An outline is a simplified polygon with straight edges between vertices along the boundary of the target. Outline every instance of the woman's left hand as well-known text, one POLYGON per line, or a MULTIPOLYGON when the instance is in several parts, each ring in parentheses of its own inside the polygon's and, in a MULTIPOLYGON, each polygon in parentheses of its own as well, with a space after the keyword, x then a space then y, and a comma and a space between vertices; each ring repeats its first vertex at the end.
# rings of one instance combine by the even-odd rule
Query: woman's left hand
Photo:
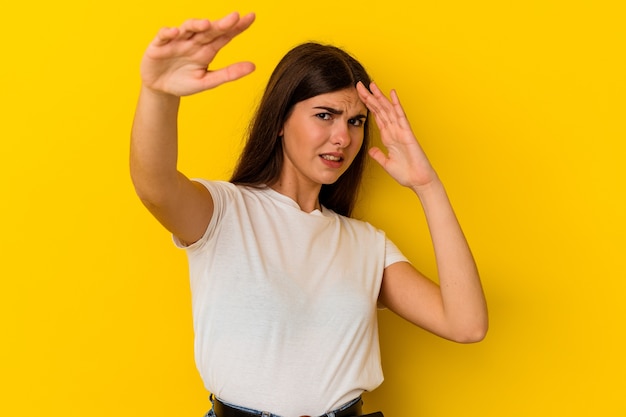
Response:
POLYGON ((386 172, 390 175, 400 184, 418 191, 439 178, 421 147, 417 141, 395 90, 391 91, 389 100, 373 82, 370 85, 371 94, 360 81, 356 86, 360 98, 373 115, 380 132, 382 144, 387 148, 387 155, 379 147, 372 147, 369 151, 369 155, 381 165, 386 172))
POLYGON ((379 300, 385 306, 411 322, 440 336, 463 343, 475 342, 484 339, 488 326, 488 314, 484 295, 475 262, 444 188, 442 184, 416 139, 395 91, 391 92, 388 100, 374 83, 370 84, 371 94, 362 83, 358 83, 357 88, 360 98, 374 116, 380 131, 382 143, 387 149, 387 156, 380 148, 372 147, 368 153, 399 183, 414 190, 422 204, 431 235, 437 266, 438 285, 424 276, 407 262, 397 262, 387 267, 384 271, 379 300))

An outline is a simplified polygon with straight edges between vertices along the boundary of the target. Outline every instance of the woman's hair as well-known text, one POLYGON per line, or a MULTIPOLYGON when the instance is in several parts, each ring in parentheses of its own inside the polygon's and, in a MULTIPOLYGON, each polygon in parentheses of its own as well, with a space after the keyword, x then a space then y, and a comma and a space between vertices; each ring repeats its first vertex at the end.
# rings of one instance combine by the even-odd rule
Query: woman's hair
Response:
MULTIPOLYGON (((249 126, 247 141, 230 181, 237 184, 257 187, 264 185, 271 185, 279 179, 283 166, 283 155, 282 140, 279 136, 281 129, 297 103, 318 95, 337 91, 356 86, 357 82, 362 81, 366 88, 370 83, 370 78, 361 64, 346 52, 334 46, 311 43, 306 43, 295 47, 286 54, 279 63, 272 74, 258 108, 249 126)), ((323 184, 319 196, 320 204, 342 215, 350 216, 356 200, 365 165, 366 155, 370 140, 369 121, 365 120, 363 144, 351 165, 334 184, 323 184)))

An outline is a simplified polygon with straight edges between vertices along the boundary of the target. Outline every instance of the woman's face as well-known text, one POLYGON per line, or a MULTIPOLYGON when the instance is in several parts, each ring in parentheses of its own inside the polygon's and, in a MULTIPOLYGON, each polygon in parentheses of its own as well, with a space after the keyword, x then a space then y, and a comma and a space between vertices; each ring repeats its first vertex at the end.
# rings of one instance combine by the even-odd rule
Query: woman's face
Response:
POLYGON ((355 87, 319 95, 297 103, 285 122, 280 134, 283 138, 284 165, 281 174, 281 181, 297 182, 303 185, 313 185, 332 184, 346 171, 360 150, 364 136, 364 126, 367 116, 366 108, 359 98, 355 87))

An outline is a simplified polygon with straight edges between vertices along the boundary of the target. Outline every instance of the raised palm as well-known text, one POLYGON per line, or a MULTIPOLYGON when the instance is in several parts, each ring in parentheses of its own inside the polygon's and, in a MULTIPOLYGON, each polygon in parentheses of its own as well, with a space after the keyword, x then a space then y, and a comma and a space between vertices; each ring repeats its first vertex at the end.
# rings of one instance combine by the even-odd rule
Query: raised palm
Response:
POLYGON ((254 71, 254 65, 250 62, 238 62, 219 69, 213 69, 209 67, 219 50, 239 34, 248 28, 253 22, 255 18, 254 14, 249 14, 241 17, 236 13, 232 13, 218 20, 212 21, 204 19, 194 19, 186 21, 178 28, 163 28, 149 45, 143 57, 141 65, 141 75, 144 86, 156 91, 177 96, 186 96, 219 86, 224 83, 238 79, 254 71))

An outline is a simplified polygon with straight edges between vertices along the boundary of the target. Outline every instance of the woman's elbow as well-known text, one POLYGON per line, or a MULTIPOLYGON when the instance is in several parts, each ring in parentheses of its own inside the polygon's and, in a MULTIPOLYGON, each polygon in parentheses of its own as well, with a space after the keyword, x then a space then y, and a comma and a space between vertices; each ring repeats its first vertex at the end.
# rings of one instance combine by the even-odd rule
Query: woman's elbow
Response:
POLYGON ((450 339, 455 342, 459 343, 466 344, 476 343, 482 341, 486 337, 488 330, 488 321, 485 319, 473 324, 464 326, 453 333, 450 339))

